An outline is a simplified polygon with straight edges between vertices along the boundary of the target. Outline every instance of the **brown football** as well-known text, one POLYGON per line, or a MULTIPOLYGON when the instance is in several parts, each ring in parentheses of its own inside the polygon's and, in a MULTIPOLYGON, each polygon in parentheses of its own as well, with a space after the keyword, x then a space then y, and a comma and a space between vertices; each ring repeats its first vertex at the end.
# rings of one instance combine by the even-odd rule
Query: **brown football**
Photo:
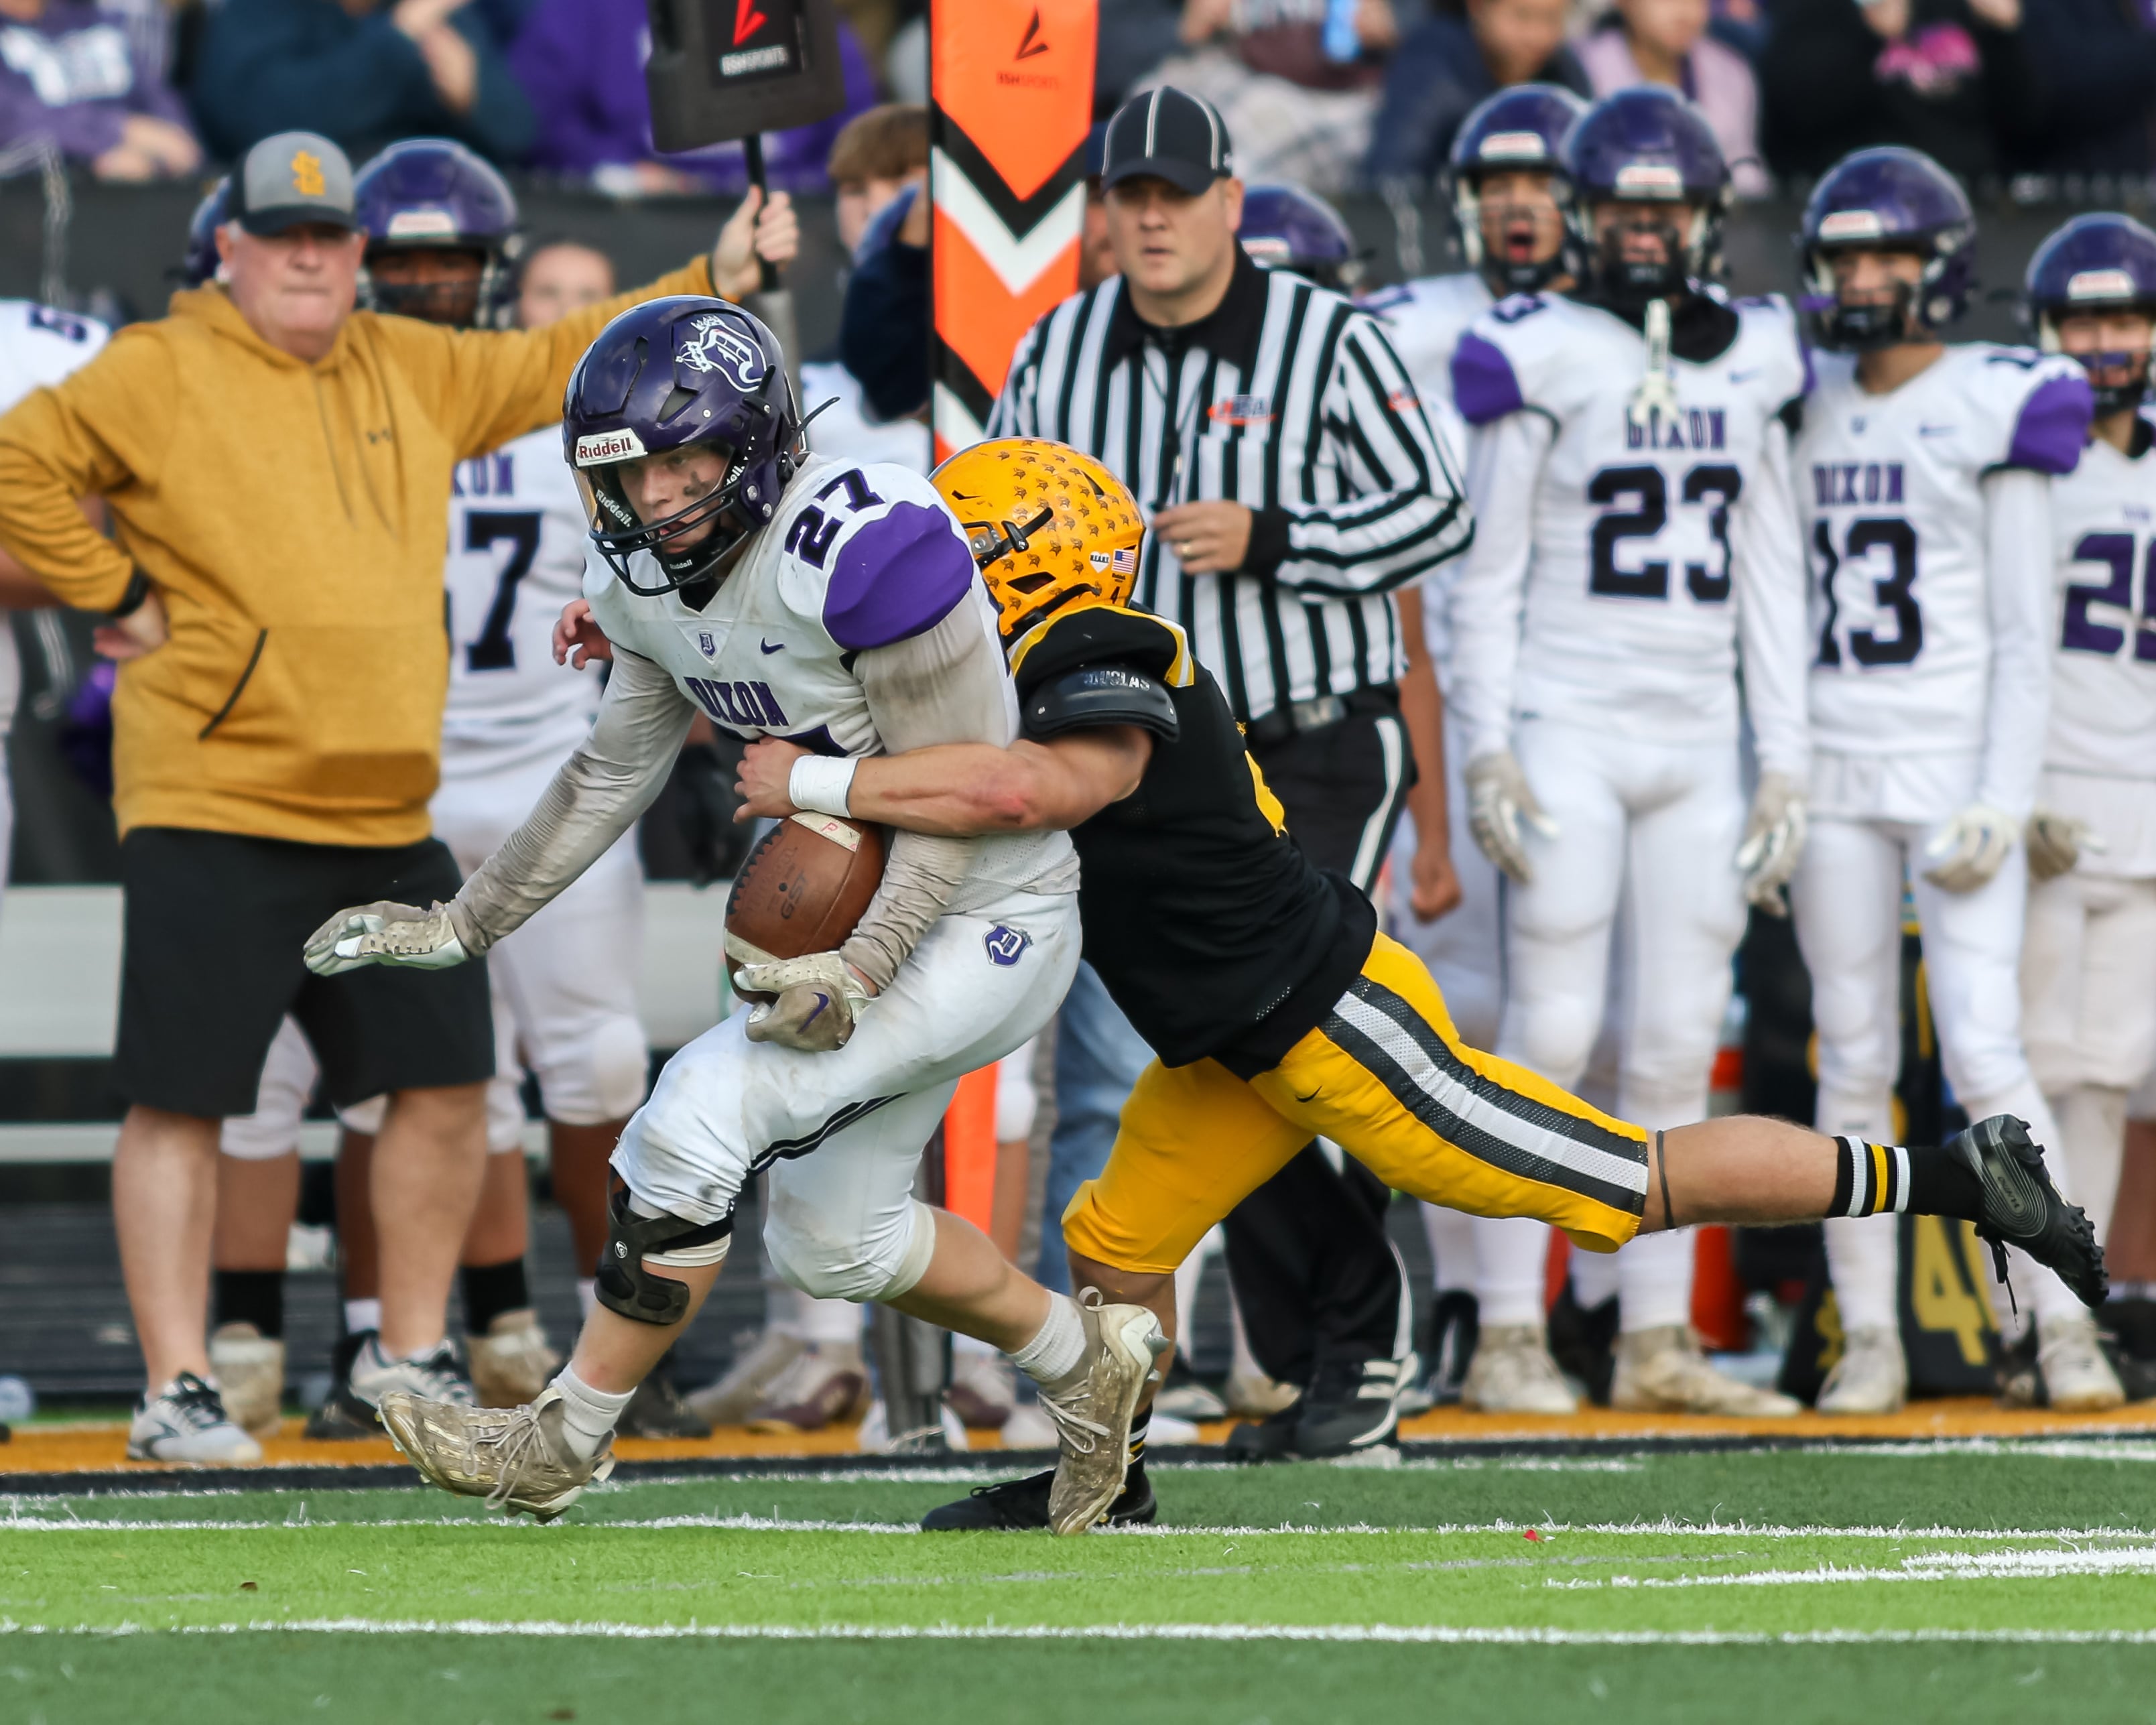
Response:
MULTIPOLYGON (((733 941, 782 960, 835 949, 853 932, 880 885, 886 860, 882 833, 875 826, 818 813, 803 812, 783 819, 753 848, 736 876, 727 903, 725 928, 733 941)), ((730 949, 727 959, 730 982, 743 962, 730 949)), ((752 1001, 768 1000, 769 995, 737 990, 737 997, 752 1001)))

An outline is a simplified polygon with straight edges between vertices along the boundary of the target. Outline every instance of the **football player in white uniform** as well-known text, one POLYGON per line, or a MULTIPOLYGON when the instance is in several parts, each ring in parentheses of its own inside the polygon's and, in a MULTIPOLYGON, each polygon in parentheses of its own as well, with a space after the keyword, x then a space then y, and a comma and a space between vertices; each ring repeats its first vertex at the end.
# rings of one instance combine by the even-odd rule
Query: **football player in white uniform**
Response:
POLYGON ((2028 267, 2023 309, 2044 351, 2068 353, 2087 370, 2096 403, 2092 436, 2073 474, 2052 482, 2052 511, 2060 610, 2053 639, 2051 699, 2043 772, 2026 839, 2032 880, 2021 970, 2025 1034, 2030 1066, 2058 1121, 2063 1156, 2100 1240, 2107 1233, 2119 1183, 2128 1096, 2156 1065, 2156 463, 2148 459, 2156 429, 2142 414, 2156 327, 2156 234, 2124 214, 2077 216, 2039 248, 2028 267))
MULTIPOLYGON (((504 1413, 391 1393, 381 1412, 399 1447, 438 1485, 551 1518, 610 1468, 612 1432, 636 1386, 696 1312, 727 1251, 741 1185, 766 1173, 766 1243, 781 1274, 810 1295, 886 1301, 911 1315, 992 1341, 1038 1382, 1063 1442, 1051 1518, 1060 1532, 1090 1527, 1121 1491, 1132 1416, 1167 1339, 1144 1309, 1055 1296, 1015 1270, 978 1229, 912 1198, 918 1158, 962 1075, 1004 1055, 1053 1014, 1079 958, 1075 855, 1061 833, 952 840, 899 833, 871 906, 841 949, 780 962, 727 937, 743 991, 771 994, 682 1050, 623 1134, 613 1162, 623 1181, 593 1307, 570 1364, 531 1404, 504 1413)), ((557 629, 561 651, 610 652, 614 665, 598 721, 527 819, 445 906, 364 906, 334 918, 308 942, 308 963, 323 974, 376 961, 439 968, 490 949, 606 851, 654 796, 695 713, 741 737, 783 736, 817 751, 795 769, 798 806, 840 812, 857 757, 939 741, 1013 741, 1017 705, 965 533, 926 480, 894 465, 848 466, 808 455, 778 344, 751 316, 721 300, 674 297, 632 309, 603 331, 570 381, 563 424, 601 559, 557 629)))
MULTIPOLYGON (((1970 1117, 2011 1113, 2047 1144, 2057 1132, 2024 1055, 2018 975, 2027 891, 2022 833, 2035 802, 2044 750, 2052 631, 2051 482, 2080 460, 2092 408, 2087 377, 2071 359, 1981 342, 1945 345, 1940 335, 1973 291, 1974 214, 1954 178, 1920 152, 1887 146, 1855 152, 1824 177, 1804 212, 1802 241, 1822 355, 1794 460, 1810 567, 1811 835, 1792 891, 1797 936, 1812 978, 1820 1072, 1816 1122, 1833 1134, 1887 1128, 1900 1047, 1897 981, 1905 875, 1922 929, 1930 999, 1948 1082, 1970 1117)), ((1823 1412, 1876 1413, 1900 1406, 1907 1384, 1898 1326, 1897 1235, 1893 1222, 1847 1218, 1826 1222, 1827 1252, 1846 1346, 1817 1404, 1823 1412)), ((2121 1399, 2089 1316, 2054 1278, 2023 1261, 2020 1281, 2037 1326, 2040 1363, 2055 1406, 2103 1407, 2121 1399)))
MULTIPOLYGON (((1678 95, 1650 85, 1604 98, 1575 125, 1564 143, 1568 208, 1582 280, 1573 295, 1520 295, 1497 305, 1462 337, 1453 357, 1455 404, 1476 432, 1469 476, 1480 531, 1451 597, 1455 700, 1474 837, 1507 876, 1507 989, 1496 1051, 1569 1088, 1581 1079, 1601 1026, 1620 901, 1636 960, 1622 1008, 1617 1107, 1623 1117, 1661 1127, 1702 1117, 1747 901, 1776 907, 1802 841, 1804 760, 1803 591, 1789 479, 1788 428, 1808 383, 1794 311, 1779 298, 1732 302, 1712 285, 1728 172, 1705 119, 1678 95), (1761 769, 1748 819, 1740 775, 1739 665, 1761 769)), ((1611 1399, 1620 1407, 1777 1415, 1797 1404, 1714 1372, 1690 1328, 1692 1240, 1678 1233, 1627 1244, 1620 1257, 1620 1327, 1611 1399)), ((1486 1310, 1463 1399, 1517 1407, 1527 1384, 1566 1404, 1540 1329, 1541 1237, 1532 1224, 1496 1222, 1507 1237, 1516 1301, 1486 1310)))
MULTIPOLYGON (((109 339, 109 330, 95 320, 27 300, 0 300, 0 413, 8 410, 35 389, 55 384, 95 356, 109 339)), ((6 746, 20 691, 21 665, 7 611, 44 608, 58 604, 57 599, 4 553, 0 553, 0 885, 5 882, 12 845, 13 809, 6 763, 6 746)))
MULTIPOLYGON (((1459 450, 1469 436, 1452 401, 1451 357, 1462 334, 1501 298, 1567 287, 1563 220, 1555 189, 1563 139, 1587 105, 1561 86, 1527 84, 1498 91, 1466 116, 1452 143, 1448 183, 1465 270, 1380 290, 1362 303, 1381 317, 1435 429, 1459 450)), ((1495 1046, 1503 993, 1499 871, 1476 848, 1449 843, 1468 828, 1462 738, 1452 721, 1448 591, 1459 566, 1448 563, 1432 583, 1398 594, 1404 639, 1421 639, 1445 695, 1443 783, 1417 783, 1394 841, 1387 930, 1428 963, 1464 1040, 1476 1046, 1495 1046), (1417 860, 1440 809, 1460 901, 1434 920, 1417 860)), ((1542 1224, 1507 1221, 1486 1230, 1463 1213, 1427 1204, 1422 1209, 1435 1271, 1435 1302, 1424 1343, 1425 1392, 1435 1399, 1455 1399, 1476 1337, 1482 1275, 1540 1286, 1542 1224), (1478 1234, 1491 1249, 1486 1266, 1476 1252, 1478 1234)), ((1568 1410, 1572 1399, 1555 1375, 1534 1373, 1508 1400, 1568 1410)))

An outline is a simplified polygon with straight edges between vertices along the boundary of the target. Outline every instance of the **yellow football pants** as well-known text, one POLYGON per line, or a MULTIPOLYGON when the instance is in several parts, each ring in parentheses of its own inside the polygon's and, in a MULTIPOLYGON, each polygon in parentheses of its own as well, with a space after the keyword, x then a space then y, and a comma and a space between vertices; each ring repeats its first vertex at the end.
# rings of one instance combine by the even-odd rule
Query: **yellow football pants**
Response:
POLYGON ((1070 1250, 1109 1266, 1141 1272, 1172 1273, 1212 1227, 1315 1137, 1328 1137, 1392 1187, 1435 1204, 1485 1216, 1532 1215, 1555 1224, 1587 1250, 1612 1252, 1638 1231, 1647 1186, 1647 1132, 1607 1116, 1530 1071, 1462 1045, 1428 970, 1409 950, 1381 932, 1353 985, 1278 1065, 1246 1081, 1209 1058, 1171 1070, 1154 1061, 1140 1077, 1122 1111, 1117 1138, 1102 1175, 1079 1189, 1063 1219, 1070 1250))

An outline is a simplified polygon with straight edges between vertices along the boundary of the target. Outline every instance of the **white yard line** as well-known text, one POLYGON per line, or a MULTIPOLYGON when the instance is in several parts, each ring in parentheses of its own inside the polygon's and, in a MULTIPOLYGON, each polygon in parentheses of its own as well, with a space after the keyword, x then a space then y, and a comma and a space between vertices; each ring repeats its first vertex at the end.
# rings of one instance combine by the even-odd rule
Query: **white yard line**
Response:
POLYGON ((222 1635, 278 1633, 686 1640, 1044 1641, 1068 1640, 1179 1641, 1620 1646, 1843 1645, 1921 1644, 2156 1645, 2156 1630, 1830 1630, 1781 1634, 1708 1630, 1563 1630, 1536 1626, 1487 1626, 1181 1623, 1074 1625, 654 1625, 599 1621, 456 1620, 369 1620, 346 1617, 257 1620, 163 1629, 141 1625, 44 1626, 0 1619, 0 1635, 116 1637, 149 1634, 222 1635))

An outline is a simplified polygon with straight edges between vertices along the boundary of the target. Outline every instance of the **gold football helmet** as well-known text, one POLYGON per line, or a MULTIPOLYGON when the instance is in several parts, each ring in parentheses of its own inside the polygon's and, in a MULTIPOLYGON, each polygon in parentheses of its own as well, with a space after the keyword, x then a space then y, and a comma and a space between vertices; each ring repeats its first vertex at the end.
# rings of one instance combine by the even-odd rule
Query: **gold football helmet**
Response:
POLYGON ((1064 444, 1033 438, 987 441, 951 455, 932 475, 932 482, 966 529, 973 553, 999 611, 1004 638, 1013 640, 1050 614, 1075 606, 1124 603, 1133 588, 1146 526, 1129 490, 1097 460, 1064 444))

